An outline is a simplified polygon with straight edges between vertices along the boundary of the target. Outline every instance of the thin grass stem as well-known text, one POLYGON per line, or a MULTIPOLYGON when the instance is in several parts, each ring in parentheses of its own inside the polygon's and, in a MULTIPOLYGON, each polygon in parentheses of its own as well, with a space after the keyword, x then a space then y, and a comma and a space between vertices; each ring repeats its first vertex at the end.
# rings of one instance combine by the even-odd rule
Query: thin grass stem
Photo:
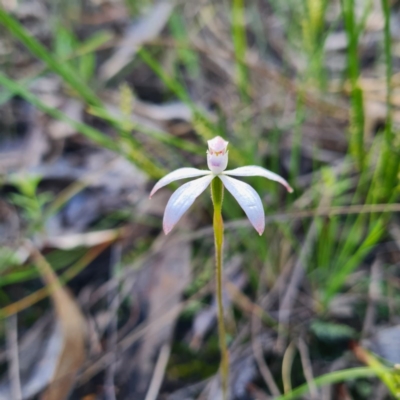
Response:
POLYGON ((222 215, 221 211, 222 207, 224 186, 219 178, 214 178, 211 184, 211 191, 214 208, 213 225, 214 229, 215 245, 216 273, 216 288, 218 308, 218 327, 221 357, 221 362, 220 367, 222 391, 224 400, 228 400, 229 363, 229 356, 226 341, 226 332, 224 320, 224 314, 222 294, 222 282, 223 260, 223 249, 224 229, 222 215))
POLYGON ((355 5, 354 0, 341 0, 341 4, 344 23, 348 41, 347 56, 349 81, 351 86, 351 114, 350 137, 350 150, 357 163, 358 167, 362 171, 365 163, 364 138, 364 116, 363 93, 358 83, 359 73, 359 66, 358 45, 359 37, 361 33, 357 26, 355 14, 355 5))

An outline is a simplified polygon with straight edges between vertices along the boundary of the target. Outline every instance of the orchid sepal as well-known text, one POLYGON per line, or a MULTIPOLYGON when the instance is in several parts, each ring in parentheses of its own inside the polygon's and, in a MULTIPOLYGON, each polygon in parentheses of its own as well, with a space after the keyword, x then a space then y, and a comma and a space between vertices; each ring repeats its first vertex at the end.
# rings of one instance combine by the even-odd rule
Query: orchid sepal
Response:
POLYGON ((248 184, 228 176, 221 174, 219 176, 225 187, 237 201, 247 216, 253 226, 260 235, 264 232, 265 226, 265 215, 261 199, 257 192, 248 184))
POLYGON ((151 198, 159 189, 177 180, 196 177, 204 175, 208 175, 212 172, 208 170, 202 170, 195 168, 181 168, 171 172, 158 181, 152 190, 149 197, 151 198))
POLYGON ((288 192, 292 193, 293 189, 286 180, 279 175, 269 170, 259 166, 254 166, 250 165, 252 166, 247 166, 241 167, 231 170, 224 171, 222 174, 233 176, 241 176, 239 177, 248 176, 260 176, 280 183, 286 188, 288 192))
POLYGON ((166 235, 169 233, 182 216, 190 207, 198 196, 209 186, 214 177, 211 173, 207 175, 189 182, 182 186, 173 193, 168 202, 164 213, 163 224, 163 229, 166 235))

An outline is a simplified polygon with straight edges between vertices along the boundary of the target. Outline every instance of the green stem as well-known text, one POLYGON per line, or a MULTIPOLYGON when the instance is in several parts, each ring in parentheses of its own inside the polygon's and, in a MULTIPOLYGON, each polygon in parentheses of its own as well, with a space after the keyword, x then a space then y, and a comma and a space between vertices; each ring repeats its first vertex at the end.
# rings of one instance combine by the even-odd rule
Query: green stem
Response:
POLYGON ((384 48, 385 52, 386 74, 386 84, 387 90, 386 103, 387 107, 386 130, 386 138, 390 147, 392 143, 392 91, 392 86, 391 82, 392 76, 392 53, 391 44, 390 21, 390 4, 389 0, 381 0, 385 23, 384 30, 384 48))
POLYGON ((363 169, 365 159, 364 142, 364 129, 365 121, 363 99, 363 92, 358 82, 359 78, 359 68, 358 46, 360 34, 360 30, 357 26, 355 14, 355 0, 341 0, 341 4, 344 23, 348 41, 347 52, 348 74, 351 87, 351 101, 350 146, 350 151, 357 161, 359 169, 363 169))
MULTIPOLYGON (((369 367, 361 367, 357 368, 354 368, 331 372, 316 378, 312 381, 317 387, 321 387, 325 385, 332 384, 340 382, 363 378, 373 377, 377 375, 378 371, 373 369, 369 367)), ((291 391, 275 399, 278 400, 293 400, 298 399, 305 394, 309 392, 310 387, 310 383, 308 382, 291 391)), ((382 372, 387 370, 383 369, 382 368, 382 372)))
POLYGON ((220 367, 223 398, 224 400, 228 399, 229 362, 229 356, 226 341, 226 332, 224 320, 224 314, 222 298, 222 280, 223 260, 222 256, 223 248, 223 243, 224 229, 222 215, 222 207, 224 187, 221 180, 216 176, 211 183, 211 192, 214 209, 213 223, 215 242, 216 266, 216 286, 218 309, 218 326, 221 357, 221 363, 220 367))

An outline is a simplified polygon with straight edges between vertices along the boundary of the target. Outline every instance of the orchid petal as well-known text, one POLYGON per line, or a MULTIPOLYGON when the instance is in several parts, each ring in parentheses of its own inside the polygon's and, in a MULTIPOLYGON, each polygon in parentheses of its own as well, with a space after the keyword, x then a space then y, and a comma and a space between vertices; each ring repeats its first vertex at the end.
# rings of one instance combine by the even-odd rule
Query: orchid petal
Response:
POLYGON ((215 175, 209 175, 186 183, 174 192, 168 202, 165 210, 163 222, 163 227, 165 234, 169 233, 182 216, 190 207, 198 196, 208 187, 215 175))
POLYGON ((227 175, 236 176, 261 176, 271 180, 281 183, 290 193, 294 191, 290 186, 287 181, 277 174, 264 168, 257 166, 246 166, 242 167, 222 172, 227 175))
POLYGON ((150 194, 150 199, 156 191, 172 182, 177 180, 211 174, 211 171, 205 170, 201 170, 194 168, 180 168, 168 174, 159 180, 152 190, 150 194))
POLYGON ((227 190, 233 195, 246 214, 249 219, 251 223, 260 235, 263 233, 265 226, 265 216, 263 206, 260 197, 254 189, 249 185, 236 179, 223 175, 217 175, 222 181, 227 190))

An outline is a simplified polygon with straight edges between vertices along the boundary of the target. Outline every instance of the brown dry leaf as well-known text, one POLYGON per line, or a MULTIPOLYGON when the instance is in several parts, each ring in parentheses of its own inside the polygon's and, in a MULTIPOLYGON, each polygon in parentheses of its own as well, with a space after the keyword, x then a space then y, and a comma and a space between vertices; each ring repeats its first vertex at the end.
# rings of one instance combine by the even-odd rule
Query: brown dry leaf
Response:
POLYGON ((57 316, 62 340, 57 362, 48 387, 41 396, 41 400, 62 400, 67 398, 73 386, 76 374, 82 365, 85 359, 85 343, 86 329, 85 320, 81 312, 77 303, 61 284, 57 276, 45 259, 35 247, 28 243, 27 246, 29 249, 33 259, 40 271, 43 281, 52 288, 51 297, 53 301, 57 316))
POLYGON ((124 235, 126 233, 127 229, 120 228, 122 229, 113 229, 81 233, 74 233, 57 236, 50 236, 45 239, 45 246, 60 249, 67 250, 79 247, 91 247, 108 242, 112 242, 119 237, 124 235))
MULTIPOLYGON (((365 140, 371 142, 378 130, 385 126, 388 113, 387 98, 387 84, 385 80, 381 78, 373 78, 361 77, 359 80, 359 85, 363 92, 365 123, 364 134, 365 140)), ((399 75, 395 74, 391 80, 392 90, 390 99, 391 107, 392 120, 395 129, 399 127, 400 123, 400 102, 399 79, 399 75)), ((350 93, 350 88, 349 83, 346 83, 345 88, 346 93, 350 93)))
MULTIPOLYGON (((63 121, 57 120, 51 120, 47 126, 47 130, 49 135, 51 139, 56 140, 64 139, 77 134, 76 129, 70 124, 63 121)), ((67 116, 73 120, 81 122, 83 118, 83 114, 84 108, 83 103, 75 99, 67 99, 60 110, 67 116)))
POLYGON ((377 329, 375 333, 367 340, 366 340, 361 343, 374 352, 374 353, 383 358, 391 363, 396 364, 400 364, 400 346, 398 338, 400 337, 400 325, 396 325, 389 327, 381 328, 377 329))
MULTIPOLYGON (((230 349, 230 377, 229 382, 231 398, 238 399, 247 398, 248 392, 248 384, 253 381, 257 374, 257 371, 250 344, 244 344, 230 349)), ((218 373, 210 381, 203 393, 204 398, 208 400, 220 400, 223 398, 218 373)), ((265 342, 270 342, 269 338, 265 342)))
POLYGON ((123 393, 125 389, 121 388, 120 398, 144 398, 154 371, 154 363, 163 345, 168 344, 171 340, 177 315, 162 321, 162 317, 180 303, 183 291, 191 279, 191 270, 190 266, 191 250, 191 243, 173 243, 175 235, 161 238, 160 246, 154 255, 150 257, 141 270, 132 293, 139 296, 141 302, 146 310, 146 322, 149 328, 137 352, 132 359, 132 354, 129 350, 122 355, 120 363, 122 368, 118 374, 123 384, 129 382, 130 389, 128 393, 123 393))
MULTIPOLYGON (((155 104, 148 102, 142 101, 138 98, 134 98, 133 105, 133 113, 130 120, 135 124, 139 124, 151 129, 162 130, 163 124, 174 120, 179 120, 187 122, 191 122, 193 118, 192 111, 186 104, 178 101, 168 102, 161 104, 155 104)), ((118 106, 113 103, 106 104, 107 110, 116 118, 121 118, 123 116, 118 106)))
POLYGON ((6 175, 14 172, 36 167, 41 163, 44 155, 48 149, 48 141, 46 136, 43 131, 38 112, 33 109, 31 105, 21 101, 14 103, 11 109, 18 116, 7 118, 1 112, 0 119, 5 120, 6 132, 1 132, 0 137, 0 174, 6 175), (17 136, 10 136, 6 134, 8 128, 11 132, 15 127, 17 123, 21 124, 22 121, 26 128, 21 130, 21 135, 17 136))
POLYGON ((193 117, 193 113, 189 106, 181 102, 177 101, 169 102, 162 104, 154 104, 136 99, 134 105, 134 111, 139 115, 160 122, 176 120, 180 120, 188 122, 191 122, 193 117))
POLYGON ((20 232, 20 221, 15 209, 6 202, 0 198, 0 247, 5 245, 9 246, 14 244, 17 240, 19 236, 20 232))

